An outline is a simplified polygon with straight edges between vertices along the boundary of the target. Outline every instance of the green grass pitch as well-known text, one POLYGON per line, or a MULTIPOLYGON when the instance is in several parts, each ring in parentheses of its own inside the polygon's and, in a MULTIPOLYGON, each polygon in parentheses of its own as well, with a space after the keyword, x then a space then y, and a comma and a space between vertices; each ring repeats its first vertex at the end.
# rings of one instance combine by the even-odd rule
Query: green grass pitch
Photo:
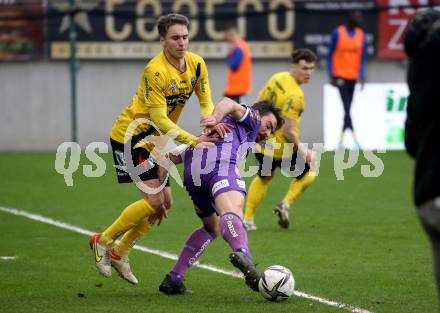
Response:
MULTIPOLYGON (((394 313, 419 313, 436 311, 436 298, 429 243, 417 220, 412 198, 413 163, 404 152, 390 152, 378 155, 384 162, 384 173, 378 178, 366 178, 361 176, 361 166, 370 164, 361 154, 357 166, 344 172, 345 180, 337 180, 334 171, 334 153, 324 153, 318 178, 294 205, 291 211, 293 227, 286 231, 278 227, 272 208, 282 197, 290 181, 278 173, 256 217, 257 231, 249 233, 249 242, 260 271, 272 264, 281 264, 291 269, 296 279, 296 289, 314 295, 375 312, 394 313)), ((0 312, 264 312, 350 312, 345 309, 337 308, 299 297, 294 297, 282 303, 270 303, 248 289, 243 280, 198 268, 191 268, 184 283, 195 292, 189 296, 169 297, 158 293, 158 286, 175 261, 134 250, 131 256, 132 267, 140 282, 138 286, 131 286, 117 276, 107 279, 97 275, 86 236, 22 217, 0 212, 0 256, 17 256, 15 260, 0 260, 0 312)), ((83 157, 79 169, 74 175, 74 187, 67 187, 62 176, 54 171, 55 153, 0 153, 0 207, 15 208, 48 217, 94 231, 101 231, 113 221, 124 207, 138 198, 138 192, 133 185, 117 185, 110 155, 104 155, 107 165, 106 175, 98 178, 87 178, 82 175, 82 165, 92 164, 83 157)), ((187 236, 200 223, 193 211, 190 200, 185 191, 173 184, 174 204, 167 220, 138 243, 147 247, 178 254, 187 236)), ((200 262, 233 271, 228 261, 229 248, 220 237, 207 250, 200 262)))

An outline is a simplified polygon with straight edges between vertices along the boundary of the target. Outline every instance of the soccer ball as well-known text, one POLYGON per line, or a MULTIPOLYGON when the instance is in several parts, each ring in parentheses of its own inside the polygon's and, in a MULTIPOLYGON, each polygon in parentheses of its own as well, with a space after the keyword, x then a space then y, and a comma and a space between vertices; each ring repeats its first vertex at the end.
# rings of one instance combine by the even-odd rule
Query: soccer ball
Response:
POLYGON ((264 298, 270 301, 282 301, 288 299, 294 292, 295 280, 291 271, 287 268, 283 266, 279 265, 272 265, 267 268, 262 272, 258 287, 261 294, 264 298))

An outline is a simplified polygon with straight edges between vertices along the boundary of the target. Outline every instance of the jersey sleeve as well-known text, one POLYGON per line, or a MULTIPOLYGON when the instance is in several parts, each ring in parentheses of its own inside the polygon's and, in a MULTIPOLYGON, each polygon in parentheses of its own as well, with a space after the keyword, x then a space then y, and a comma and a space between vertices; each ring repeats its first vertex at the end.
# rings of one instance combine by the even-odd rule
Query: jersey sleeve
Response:
POLYGON ((142 79, 144 86, 144 90, 143 95, 145 104, 148 108, 153 107, 162 107, 166 108, 167 107, 165 95, 164 91, 165 91, 166 82, 164 77, 159 70, 155 70, 155 69, 151 67, 147 67, 144 72, 142 79))
POLYGON ((245 113, 240 120, 239 120, 235 122, 239 123, 249 130, 258 132, 259 128, 260 128, 261 120, 260 115, 258 111, 250 107, 245 106, 243 106, 247 108, 245 113))
POLYGON ((164 107, 152 107, 150 110, 150 119, 163 134, 167 134, 171 131, 175 132, 176 136, 173 140, 179 141, 177 142, 188 144, 194 147, 197 141, 197 137, 189 133, 182 129, 173 122, 167 115, 167 110, 166 106, 164 107))
POLYGON ((227 63, 229 67, 232 71, 236 71, 242 63, 244 56, 243 49, 238 46, 237 46, 233 49, 232 53, 229 54, 227 58, 227 63))
MULTIPOLYGON (((214 107, 211 97, 210 82, 209 84, 208 71, 206 65, 202 58, 199 63, 200 65, 200 76, 199 76, 195 87, 195 91, 198 98, 199 99, 201 115, 209 115, 213 113, 214 107)), ((199 67, 199 65, 196 66, 199 67)))

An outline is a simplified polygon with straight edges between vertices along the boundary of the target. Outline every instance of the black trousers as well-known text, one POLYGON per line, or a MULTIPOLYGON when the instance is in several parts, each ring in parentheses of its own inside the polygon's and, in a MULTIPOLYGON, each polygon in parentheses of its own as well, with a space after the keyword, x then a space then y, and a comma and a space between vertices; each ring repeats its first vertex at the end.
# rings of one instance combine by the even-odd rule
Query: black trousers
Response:
POLYGON ((356 80, 348 80, 341 78, 336 78, 337 82, 337 86, 342 100, 344 111, 344 118, 343 127, 342 131, 345 131, 347 129, 353 130, 353 126, 350 113, 351 106, 353 98, 354 91, 356 83, 356 80))
POLYGON ((420 221, 429 237, 431 242, 433 257, 434 274, 437 286, 437 293, 439 303, 440 301, 440 197, 437 197, 419 206, 417 212, 419 216, 420 221))

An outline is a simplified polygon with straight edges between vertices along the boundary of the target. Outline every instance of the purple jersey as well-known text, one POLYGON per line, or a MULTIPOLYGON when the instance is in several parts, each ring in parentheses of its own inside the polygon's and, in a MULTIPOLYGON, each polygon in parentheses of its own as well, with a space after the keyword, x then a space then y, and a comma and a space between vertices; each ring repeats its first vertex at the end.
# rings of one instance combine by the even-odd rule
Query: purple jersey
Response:
POLYGON ((206 149, 195 149, 187 150, 184 155, 184 184, 192 199, 195 205, 202 211, 198 213, 199 217, 205 217, 215 212, 215 208, 213 200, 218 194, 226 191, 235 190, 246 193, 245 182, 241 179, 237 164, 245 158, 249 150, 255 145, 255 141, 260 128, 261 122, 260 116, 258 111, 252 108, 247 107, 246 112, 240 120, 236 121, 229 116, 225 117, 221 122, 230 124, 234 126, 226 136, 218 140, 213 147, 206 149))

